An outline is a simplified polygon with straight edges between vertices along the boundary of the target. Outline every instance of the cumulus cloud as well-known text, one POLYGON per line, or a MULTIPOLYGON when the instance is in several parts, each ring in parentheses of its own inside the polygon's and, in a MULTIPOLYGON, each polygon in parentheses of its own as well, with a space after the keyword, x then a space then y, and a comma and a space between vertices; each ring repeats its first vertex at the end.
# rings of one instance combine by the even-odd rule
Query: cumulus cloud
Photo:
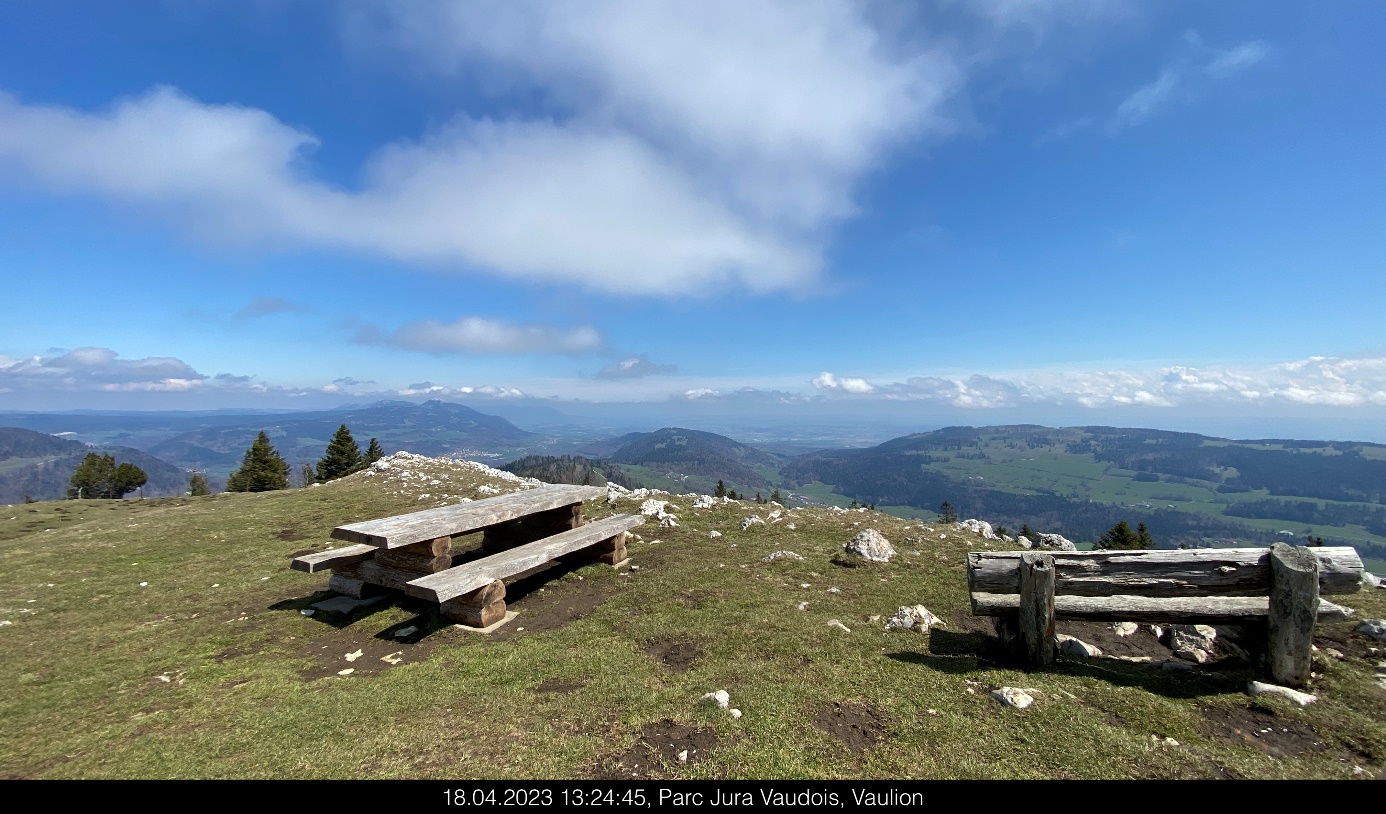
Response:
POLYGON ((859 4, 773 0, 699 3, 519 2, 464 4, 421 1, 357 7, 368 23, 355 29, 372 54, 391 43, 462 84, 478 74, 545 104, 548 118, 457 116, 431 133, 381 146, 364 164, 359 182, 345 188, 314 177, 304 162, 319 138, 260 109, 200 102, 171 87, 159 87, 96 112, 33 104, 0 95, 0 160, 44 191, 98 196, 160 216, 207 240, 239 244, 309 246, 361 252, 463 272, 482 270, 515 280, 559 282, 634 295, 704 294, 734 285, 755 292, 792 289, 818 277, 829 230, 854 212, 853 186, 899 142, 952 128, 945 106, 961 87, 961 74, 943 51, 886 46, 859 4))
POLYGON ((528 398, 527 394, 518 389, 491 385, 451 387, 436 384, 430 381, 412 384, 405 388, 391 391, 391 395, 408 396, 417 396, 424 395, 436 398, 459 397, 475 397, 489 399, 513 399, 528 398))
POLYGON ((355 330, 354 341, 365 344, 384 344, 404 349, 439 354, 468 354, 489 355, 512 354, 550 354, 577 355, 601 352, 606 348, 606 341, 597 329, 587 326, 565 329, 540 325, 518 325, 477 317, 468 317, 447 323, 426 319, 409 323, 388 335, 372 325, 355 330))
POLYGON ((653 375, 675 373, 678 369, 676 365, 658 364, 650 361, 646 354, 639 354, 605 366, 595 374, 597 378, 610 379, 621 379, 640 378, 653 375))
POLYGON ((182 391, 202 386, 207 377, 180 360, 169 357, 149 357, 141 359, 122 359, 114 350, 98 347, 82 347, 51 357, 36 356, 20 360, 0 355, 0 387, 8 391, 26 390, 127 392, 132 391, 182 391))
POLYGON ((872 393, 876 388, 863 378, 847 377, 839 377, 832 373, 826 371, 813 378, 810 382, 814 387, 824 391, 838 391, 856 394, 872 393))
POLYGON ((279 313, 303 312, 307 310, 306 306, 278 297, 257 296, 235 314, 235 319, 244 320, 279 313))

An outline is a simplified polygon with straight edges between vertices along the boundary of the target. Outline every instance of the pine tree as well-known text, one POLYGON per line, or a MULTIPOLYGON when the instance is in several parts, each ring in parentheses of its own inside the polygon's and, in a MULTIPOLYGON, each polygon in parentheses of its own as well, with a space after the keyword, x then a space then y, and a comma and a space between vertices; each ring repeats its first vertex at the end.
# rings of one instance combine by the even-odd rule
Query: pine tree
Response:
POLYGON ((958 521, 958 517, 950 501, 944 501, 940 507, 940 522, 947 523, 954 523, 958 521))
POLYGON ((1144 548, 1139 534, 1131 529, 1127 521, 1123 519, 1102 535, 1095 545, 1096 549, 1109 550, 1136 550, 1144 548))
POLYGON ((727 497, 732 500, 739 500, 740 498, 733 488, 732 490, 728 490, 727 497))
POLYGON ((274 448, 265 432, 261 431, 249 449, 245 453, 241 467, 228 478, 227 491, 234 492, 257 492, 283 489, 288 488, 289 466, 274 448))
POLYGON ((1019 536, 1023 536, 1033 541, 1035 534, 1032 529, 1028 525, 1028 523, 1023 523, 1019 532, 1019 536))
POLYGON ((757 504, 762 504, 765 502, 758 490, 755 495, 754 500, 757 504))
POLYGON ((316 474, 313 465, 305 461, 301 461, 299 465, 298 486, 301 488, 306 488, 316 482, 316 474))
POLYGON ((369 442, 368 449, 365 455, 365 464, 368 465, 377 461, 384 457, 383 449, 376 438, 372 437, 369 442))
POLYGON ((1152 537, 1148 531, 1146 526, 1143 522, 1138 524, 1137 535, 1141 549, 1151 549, 1155 548, 1152 537))
POLYGON ((200 472, 194 471, 191 475, 189 483, 189 496, 206 496, 210 494, 210 490, 209 485, 204 475, 200 472))
POLYGON ((723 481, 719 479, 713 496, 719 498, 727 497, 728 493, 725 485, 723 481))
POLYGON ((93 452, 87 454, 75 469, 69 483, 68 496, 74 498, 120 499, 130 492, 145 485, 148 480, 146 473, 139 467, 129 463, 117 464, 112 454, 100 455, 93 452))
POLYGON ((318 482, 327 482, 359 470, 363 463, 360 450, 346 425, 342 424, 327 447, 323 458, 318 461, 316 469, 316 478, 318 482))
POLYGON ((770 501, 777 503, 783 503, 783 499, 778 489, 775 489, 772 493, 770 497, 770 501))

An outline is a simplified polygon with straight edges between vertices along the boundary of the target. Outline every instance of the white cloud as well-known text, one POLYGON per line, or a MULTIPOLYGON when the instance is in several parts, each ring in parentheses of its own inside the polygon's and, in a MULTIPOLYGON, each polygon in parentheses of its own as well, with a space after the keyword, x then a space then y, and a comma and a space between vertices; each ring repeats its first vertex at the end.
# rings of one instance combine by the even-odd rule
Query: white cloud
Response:
POLYGON ((960 77, 947 56, 919 48, 903 53, 887 49, 855 3, 762 0, 732 3, 396 3, 373 7, 369 50, 379 53, 382 37, 450 72, 459 84, 474 75, 505 76, 527 96, 545 98, 553 118, 491 120, 461 114, 430 135, 381 147, 363 166, 361 182, 348 189, 314 178, 303 161, 319 139, 263 110, 198 102, 171 88, 158 88, 97 113, 30 104, 0 95, 0 159, 42 190, 102 197, 162 217, 209 241, 348 249, 465 272, 481 270, 519 280, 566 283, 619 293, 653 295, 707 294, 733 285, 756 293, 793 288, 817 277, 830 228, 853 213, 852 187, 895 143, 950 127, 943 105, 960 87, 960 77))
POLYGON ((1197 32, 1189 31, 1183 36, 1181 54, 1160 70, 1155 79, 1131 92, 1119 105, 1107 122, 1106 130, 1109 134, 1148 121, 1175 103, 1195 101, 1206 92, 1204 77, 1217 81, 1228 80, 1266 59, 1271 53, 1270 45, 1260 40, 1248 41, 1228 49, 1216 49, 1205 45, 1197 32))
POLYGON ((251 319, 256 317, 279 313, 302 312, 308 310, 306 306, 278 297, 257 296, 249 303, 237 311, 235 318, 241 320, 251 319))
POLYGON ((640 354, 613 363, 604 367, 597 372, 596 377, 606 379, 624 379, 639 378, 652 375, 676 373, 678 369, 676 365, 668 365, 651 362, 645 354, 640 354))
MULTIPOLYGON (((411 350, 436 353, 501 354, 556 354, 579 355, 603 351, 606 345, 604 338, 596 329, 586 326, 565 330, 543 325, 514 325, 496 320, 468 317, 449 323, 441 323, 431 320, 421 320, 404 325, 382 341, 393 346, 411 350)), ((376 335, 367 333, 365 339, 376 335)))
POLYGON ((848 377, 838 377, 833 373, 824 371, 809 382, 816 388, 827 391, 839 391, 856 394, 862 394, 874 391, 875 387, 862 378, 848 377))

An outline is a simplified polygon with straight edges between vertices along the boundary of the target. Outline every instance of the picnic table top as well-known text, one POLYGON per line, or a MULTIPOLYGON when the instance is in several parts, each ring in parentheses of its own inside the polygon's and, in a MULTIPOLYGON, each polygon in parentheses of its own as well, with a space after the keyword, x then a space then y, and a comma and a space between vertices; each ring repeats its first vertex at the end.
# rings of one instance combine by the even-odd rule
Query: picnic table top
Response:
POLYGON ((600 487, 559 484, 525 490, 509 494, 379 519, 349 524, 335 528, 330 536, 336 539, 388 549, 410 545, 442 537, 464 534, 529 515, 591 500, 604 495, 606 491, 600 487))

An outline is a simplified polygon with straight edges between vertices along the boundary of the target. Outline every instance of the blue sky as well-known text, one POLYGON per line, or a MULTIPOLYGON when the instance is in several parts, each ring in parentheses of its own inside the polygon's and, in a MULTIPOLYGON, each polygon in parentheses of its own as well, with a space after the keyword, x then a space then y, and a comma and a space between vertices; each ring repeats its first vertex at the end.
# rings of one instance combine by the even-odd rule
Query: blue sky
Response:
POLYGON ((116 3, 59 1, 0 5, 0 265, 9 306, 0 329, 0 406, 14 409, 308 407, 392 397, 691 405, 766 415, 888 415, 903 426, 1035 420, 1235 430, 1285 418, 1302 434, 1386 436, 1386 261, 1386 164, 1383 159, 1386 6, 1371 2, 1304 3, 945 0, 938 2, 465 3, 175 0, 116 3))

